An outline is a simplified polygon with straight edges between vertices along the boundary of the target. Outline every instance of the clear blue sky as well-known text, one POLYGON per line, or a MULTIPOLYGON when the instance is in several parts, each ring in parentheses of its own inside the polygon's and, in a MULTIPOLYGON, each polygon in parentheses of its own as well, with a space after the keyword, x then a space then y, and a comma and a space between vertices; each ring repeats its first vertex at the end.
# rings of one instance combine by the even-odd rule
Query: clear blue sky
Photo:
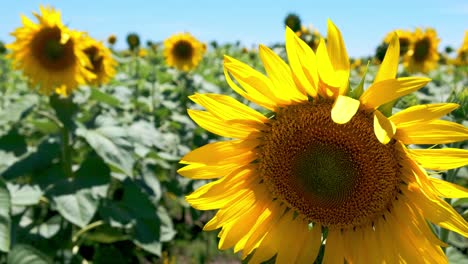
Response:
POLYGON ((461 44, 464 34, 464 30, 468 30, 468 0, 437 0, 413 1, 409 0, 365 1, 352 1, 348 0, 334 1, 293 0, 216 0, 168 0, 164 1, 148 0, 115 1, 107 0, 57 1, 22 0, 18 1, 3 1, 0 10, 0 40, 7 43, 13 41, 9 33, 21 24, 20 13, 32 18, 32 11, 38 11, 40 4, 49 4, 61 10, 64 23, 77 30, 86 31, 96 39, 105 40, 110 33, 118 36, 118 48, 124 47, 124 38, 128 32, 137 32, 145 40, 162 41, 173 33, 186 31, 205 42, 216 40, 222 43, 239 40, 247 47, 261 43, 270 44, 284 40, 284 17, 291 12, 298 14, 305 25, 311 24, 319 30, 322 34, 326 34, 327 17, 332 19, 341 31, 348 49, 350 56, 361 56, 373 54, 376 47, 389 30, 400 28, 413 29, 418 26, 435 28, 441 39, 440 50, 448 44, 456 48, 461 44))

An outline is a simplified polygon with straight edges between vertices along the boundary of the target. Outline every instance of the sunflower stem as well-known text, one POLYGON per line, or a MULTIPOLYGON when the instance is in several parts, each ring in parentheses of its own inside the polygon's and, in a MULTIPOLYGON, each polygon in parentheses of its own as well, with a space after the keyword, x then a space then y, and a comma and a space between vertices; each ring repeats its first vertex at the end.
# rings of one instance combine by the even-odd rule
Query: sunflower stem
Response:
POLYGON ((72 178, 73 176, 71 158, 70 136, 70 131, 68 127, 69 126, 63 126, 61 130, 61 138, 62 158, 62 164, 64 173, 67 178, 72 178))

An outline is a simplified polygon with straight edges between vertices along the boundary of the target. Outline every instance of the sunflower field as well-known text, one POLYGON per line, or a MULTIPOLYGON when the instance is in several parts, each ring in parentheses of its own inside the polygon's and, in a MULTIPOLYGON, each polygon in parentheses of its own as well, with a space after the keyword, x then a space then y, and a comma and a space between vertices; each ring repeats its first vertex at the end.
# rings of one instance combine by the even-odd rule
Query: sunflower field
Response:
POLYGON ((246 49, 240 42, 228 44, 204 43, 189 33, 176 33, 163 41, 142 43, 137 33, 130 33, 124 40, 112 35, 105 41, 94 40, 91 33, 69 28, 63 23, 60 11, 51 7, 41 6, 36 14, 21 17, 22 26, 11 30, 14 41, 0 46, 0 263, 17 264, 42 263, 416 263, 468 263, 468 118, 468 30, 460 47, 440 47, 437 32, 431 28, 397 29, 382 38, 381 44, 365 58, 349 58, 338 26, 329 20, 326 34, 302 25, 298 15, 290 14, 285 18, 286 42, 246 49), (115 49, 116 42, 126 42, 128 50, 115 49))

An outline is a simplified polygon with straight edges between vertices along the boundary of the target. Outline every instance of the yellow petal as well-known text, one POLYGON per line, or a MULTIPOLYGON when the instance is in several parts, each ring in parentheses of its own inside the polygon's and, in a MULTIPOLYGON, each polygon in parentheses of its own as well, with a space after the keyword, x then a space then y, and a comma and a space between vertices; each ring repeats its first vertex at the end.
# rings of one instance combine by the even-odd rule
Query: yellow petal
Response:
POLYGON ((377 110, 375 111, 374 112, 374 123, 373 121, 374 128, 374 132, 377 138, 381 143, 386 144, 392 139, 395 134, 396 130, 395 126, 390 120, 377 110))
POLYGON ((393 115, 389 119, 399 127, 409 125, 416 123, 418 124, 422 122, 425 122, 440 118, 448 113, 449 113, 459 107, 459 105, 454 103, 438 103, 434 104, 430 104, 418 105, 407 108, 393 115))
POLYGON ((254 249, 258 248, 266 234, 268 234, 272 228, 275 228, 284 210, 283 206, 278 203, 270 203, 265 211, 266 215, 269 211, 269 216, 263 221, 258 221, 252 229, 252 231, 245 243, 242 253, 242 259, 244 259, 250 254, 251 254, 254 249))
POLYGON ((290 223, 287 226, 287 231, 283 231, 283 235, 281 238, 281 244, 289 246, 283 246, 278 248, 278 252, 276 258, 276 263, 280 264, 283 263, 285 264, 290 263, 297 263, 296 259, 301 248, 305 246, 304 241, 309 231, 307 223, 304 222, 297 219, 293 220, 291 219, 290 223))
POLYGON ((261 200, 257 200, 257 202, 252 206, 245 209, 245 213, 235 221, 232 221, 223 226, 222 234, 220 231, 219 236, 220 238, 218 248, 221 250, 225 250, 232 247, 242 239, 242 237, 246 235, 258 219, 262 214, 265 208, 264 204, 261 200))
POLYGON ((260 127, 255 127, 255 125, 251 123, 245 122, 234 122, 230 123, 223 120, 221 120, 209 112, 197 110, 188 109, 188 115, 201 127, 211 132, 221 136, 232 138, 236 138, 243 139, 249 137, 253 133, 260 130, 260 127))
POLYGON ((464 149, 448 148, 444 148, 442 149, 408 149, 408 151, 411 155, 413 159, 417 162, 423 167, 427 169, 436 170, 447 170, 464 166, 468 164, 468 150, 464 149))
POLYGON ((250 139, 248 140, 241 140, 221 141, 210 143, 194 150, 185 155, 181 160, 180 163, 186 164, 193 163, 201 163, 209 165, 217 165, 229 163, 232 163, 232 158, 253 150, 257 146, 260 144, 260 140, 256 139, 250 139))
POLYGON ((228 120, 241 120, 239 119, 252 120, 261 123, 265 123, 268 119, 264 116, 246 105, 241 103, 230 96, 223 95, 217 94, 196 94, 191 96, 190 95, 190 99, 196 103, 206 108, 210 112, 214 115, 221 119, 228 120))
POLYGON ((336 229, 332 230, 329 230, 325 246, 325 252, 324 256, 323 261, 324 264, 333 264, 344 263, 344 252, 343 237, 340 229, 336 229))
POLYGON ((375 82, 361 95, 360 100, 361 102, 366 108, 373 109, 377 108, 382 105, 393 100, 413 92, 421 88, 427 84, 430 80, 429 78, 413 77, 403 77, 405 78, 392 79, 384 80, 379 82, 375 82))
POLYGON ((269 259, 275 255, 278 251, 279 247, 282 246, 281 240, 285 233, 289 232, 288 229, 290 223, 293 219, 293 215, 292 210, 283 215, 275 227, 272 228, 262 241, 262 242, 255 252, 250 260, 250 263, 261 263, 269 259))
POLYGON ((338 124, 344 124, 350 121, 354 115, 355 115, 358 110, 360 105, 360 101, 347 96, 339 95, 338 96, 333 105, 333 107, 331 111, 331 117, 334 122, 338 124))
POLYGON ((316 58, 317 60, 317 65, 319 65, 318 70, 319 77, 322 84, 319 83, 318 92, 322 97, 329 98, 336 97, 339 93, 340 81, 336 78, 336 74, 331 61, 330 60, 326 46, 325 42, 322 37, 317 48, 316 58))
POLYGON ((265 76, 261 74, 246 64, 243 63, 228 56, 224 56, 224 74, 229 85, 233 90, 245 98, 253 102, 270 110, 274 110, 276 107, 278 102, 277 97, 273 94, 271 81, 265 76), (230 75, 231 74, 242 87, 242 88, 235 84, 230 75))
POLYGON ((375 78, 374 82, 378 82, 389 79, 393 79, 396 77, 399 61, 400 51, 400 47, 398 35, 394 33, 392 38, 387 49, 384 59, 375 78))
POLYGON ((430 197, 421 191, 418 187, 413 184, 409 184, 408 189, 404 188, 401 188, 405 196, 408 197, 415 206, 420 209, 425 218, 434 223, 442 227, 458 233, 464 236, 468 236, 468 224, 448 203, 443 200, 439 198, 434 196, 430 197))
POLYGON ((297 263, 314 263, 314 262, 317 257, 319 253, 320 247, 322 243, 322 228, 320 224, 315 224, 312 229, 308 233, 306 239, 301 247, 301 249, 297 258, 297 263))
POLYGON ((315 55, 311 48, 303 41, 288 27, 286 29, 286 48, 288 59, 289 64, 292 70, 293 76, 295 81, 298 88, 302 89, 304 93, 308 94, 313 97, 317 97, 318 77, 316 61, 315 55))
POLYGON ((275 53, 270 49, 264 45, 260 45, 259 50, 259 54, 265 68, 267 75, 272 82, 275 88, 275 93, 281 98, 287 100, 289 105, 292 102, 300 102, 305 101, 308 99, 306 94, 298 90, 292 78, 291 70, 287 64, 275 53))
POLYGON ((219 178, 229 174, 235 169, 253 161, 257 159, 256 155, 250 155, 253 153, 246 153, 248 154, 243 154, 237 157, 241 159, 241 163, 230 163, 218 165, 209 165, 197 163, 190 164, 185 166, 177 171, 181 175, 188 178, 195 179, 208 179, 219 178), (250 156, 250 162, 248 160, 250 156))
POLYGON ((341 33, 331 20, 328 20, 327 46, 328 55, 335 71, 337 73, 336 77, 339 84, 339 94, 342 95, 346 94, 347 89, 349 80, 350 66, 349 58, 346 49, 341 33))
POLYGON ((429 177, 429 179, 434 188, 438 192, 441 197, 448 198, 467 198, 468 196, 468 189, 467 189, 463 187, 440 179, 429 177))
POLYGON ((467 140, 468 138, 468 129, 462 125, 452 122, 444 120, 434 120, 434 121, 422 123, 414 123, 414 124, 397 127, 397 131, 395 135, 396 138, 405 144, 443 144, 460 141, 467 140))

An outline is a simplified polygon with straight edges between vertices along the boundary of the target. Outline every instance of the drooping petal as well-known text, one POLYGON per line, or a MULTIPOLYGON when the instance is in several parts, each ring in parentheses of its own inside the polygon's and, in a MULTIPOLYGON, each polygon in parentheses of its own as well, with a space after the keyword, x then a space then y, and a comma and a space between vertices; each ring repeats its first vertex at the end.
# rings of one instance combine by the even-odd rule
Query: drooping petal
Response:
POLYGON ((395 135, 396 129, 395 125, 386 117, 381 113, 377 110, 375 111, 374 112, 374 123, 373 121, 374 128, 374 132, 378 140, 383 144, 387 144, 393 137, 395 135))
POLYGON ((421 88, 427 84, 430 80, 429 78, 413 77, 405 77, 403 78, 393 79, 389 79, 378 82, 374 82, 360 97, 361 104, 363 104, 366 108, 370 109, 374 109, 386 103, 403 96, 413 92, 421 88))
POLYGON ((443 144, 460 141, 467 140, 468 138, 468 129, 462 125, 444 120, 433 120, 433 121, 422 123, 414 123, 410 125, 401 126, 397 126, 397 131, 395 135, 396 138, 405 144, 443 144))
POLYGON ((442 149, 408 149, 408 151, 411 155, 413 159, 417 162, 423 167, 427 169, 436 170, 447 170, 464 166, 468 165, 468 150, 464 149, 448 148, 444 148, 442 149))
POLYGON ((430 177, 429 179, 434 188, 441 196, 441 197, 448 198, 467 198, 468 196, 468 189, 458 185, 439 179, 430 177))
POLYGON ((409 184, 408 189, 402 188, 404 194, 415 206, 420 209, 425 218, 434 223, 444 228, 451 230, 460 234, 464 236, 468 236, 468 224, 448 203, 441 199, 437 197, 430 197, 413 184, 409 184))
POLYGON ((260 45, 259 50, 259 54, 265 68, 268 77, 274 85, 275 92, 277 95, 279 97, 287 100, 289 105, 293 102, 301 102, 307 100, 307 95, 299 90, 296 86, 292 77, 291 69, 289 67, 279 56, 270 49, 264 45, 260 45))
POLYGON ((315 54, 309 46, 303 41, 288 27, 286 29, 286 49, 288 57, 288 61, 292 71, 294 79, 298 88, 300 88, 306 93, 312 97, 317 98, 318 80, 318 76, 316 58, 315 54))
POLYGON ((392 38, 387 49, 385 56, 373 82, 378 82, 389 79, 394 79, 396 76, 399 62, 400 52, 400 45, 398 36, 395 32, 392 38))
POLYGON ((355 115, 358 110, 360 105, 360 101, 347 96, 339 95, 338 96, 333 105, 333 107, 331 111, 331 116, 333 121, 338 124, 344 124, 350 121, 354 115, 355 115))
POLYGON ((389 119, 399 127, 414 124, 419 124, 422 122, 426 122, 438 119, 454 110, 460 106, 454 103, 436 103, 434 104, 428 104, 412 106, 405 109, 393 115, 389 119))

